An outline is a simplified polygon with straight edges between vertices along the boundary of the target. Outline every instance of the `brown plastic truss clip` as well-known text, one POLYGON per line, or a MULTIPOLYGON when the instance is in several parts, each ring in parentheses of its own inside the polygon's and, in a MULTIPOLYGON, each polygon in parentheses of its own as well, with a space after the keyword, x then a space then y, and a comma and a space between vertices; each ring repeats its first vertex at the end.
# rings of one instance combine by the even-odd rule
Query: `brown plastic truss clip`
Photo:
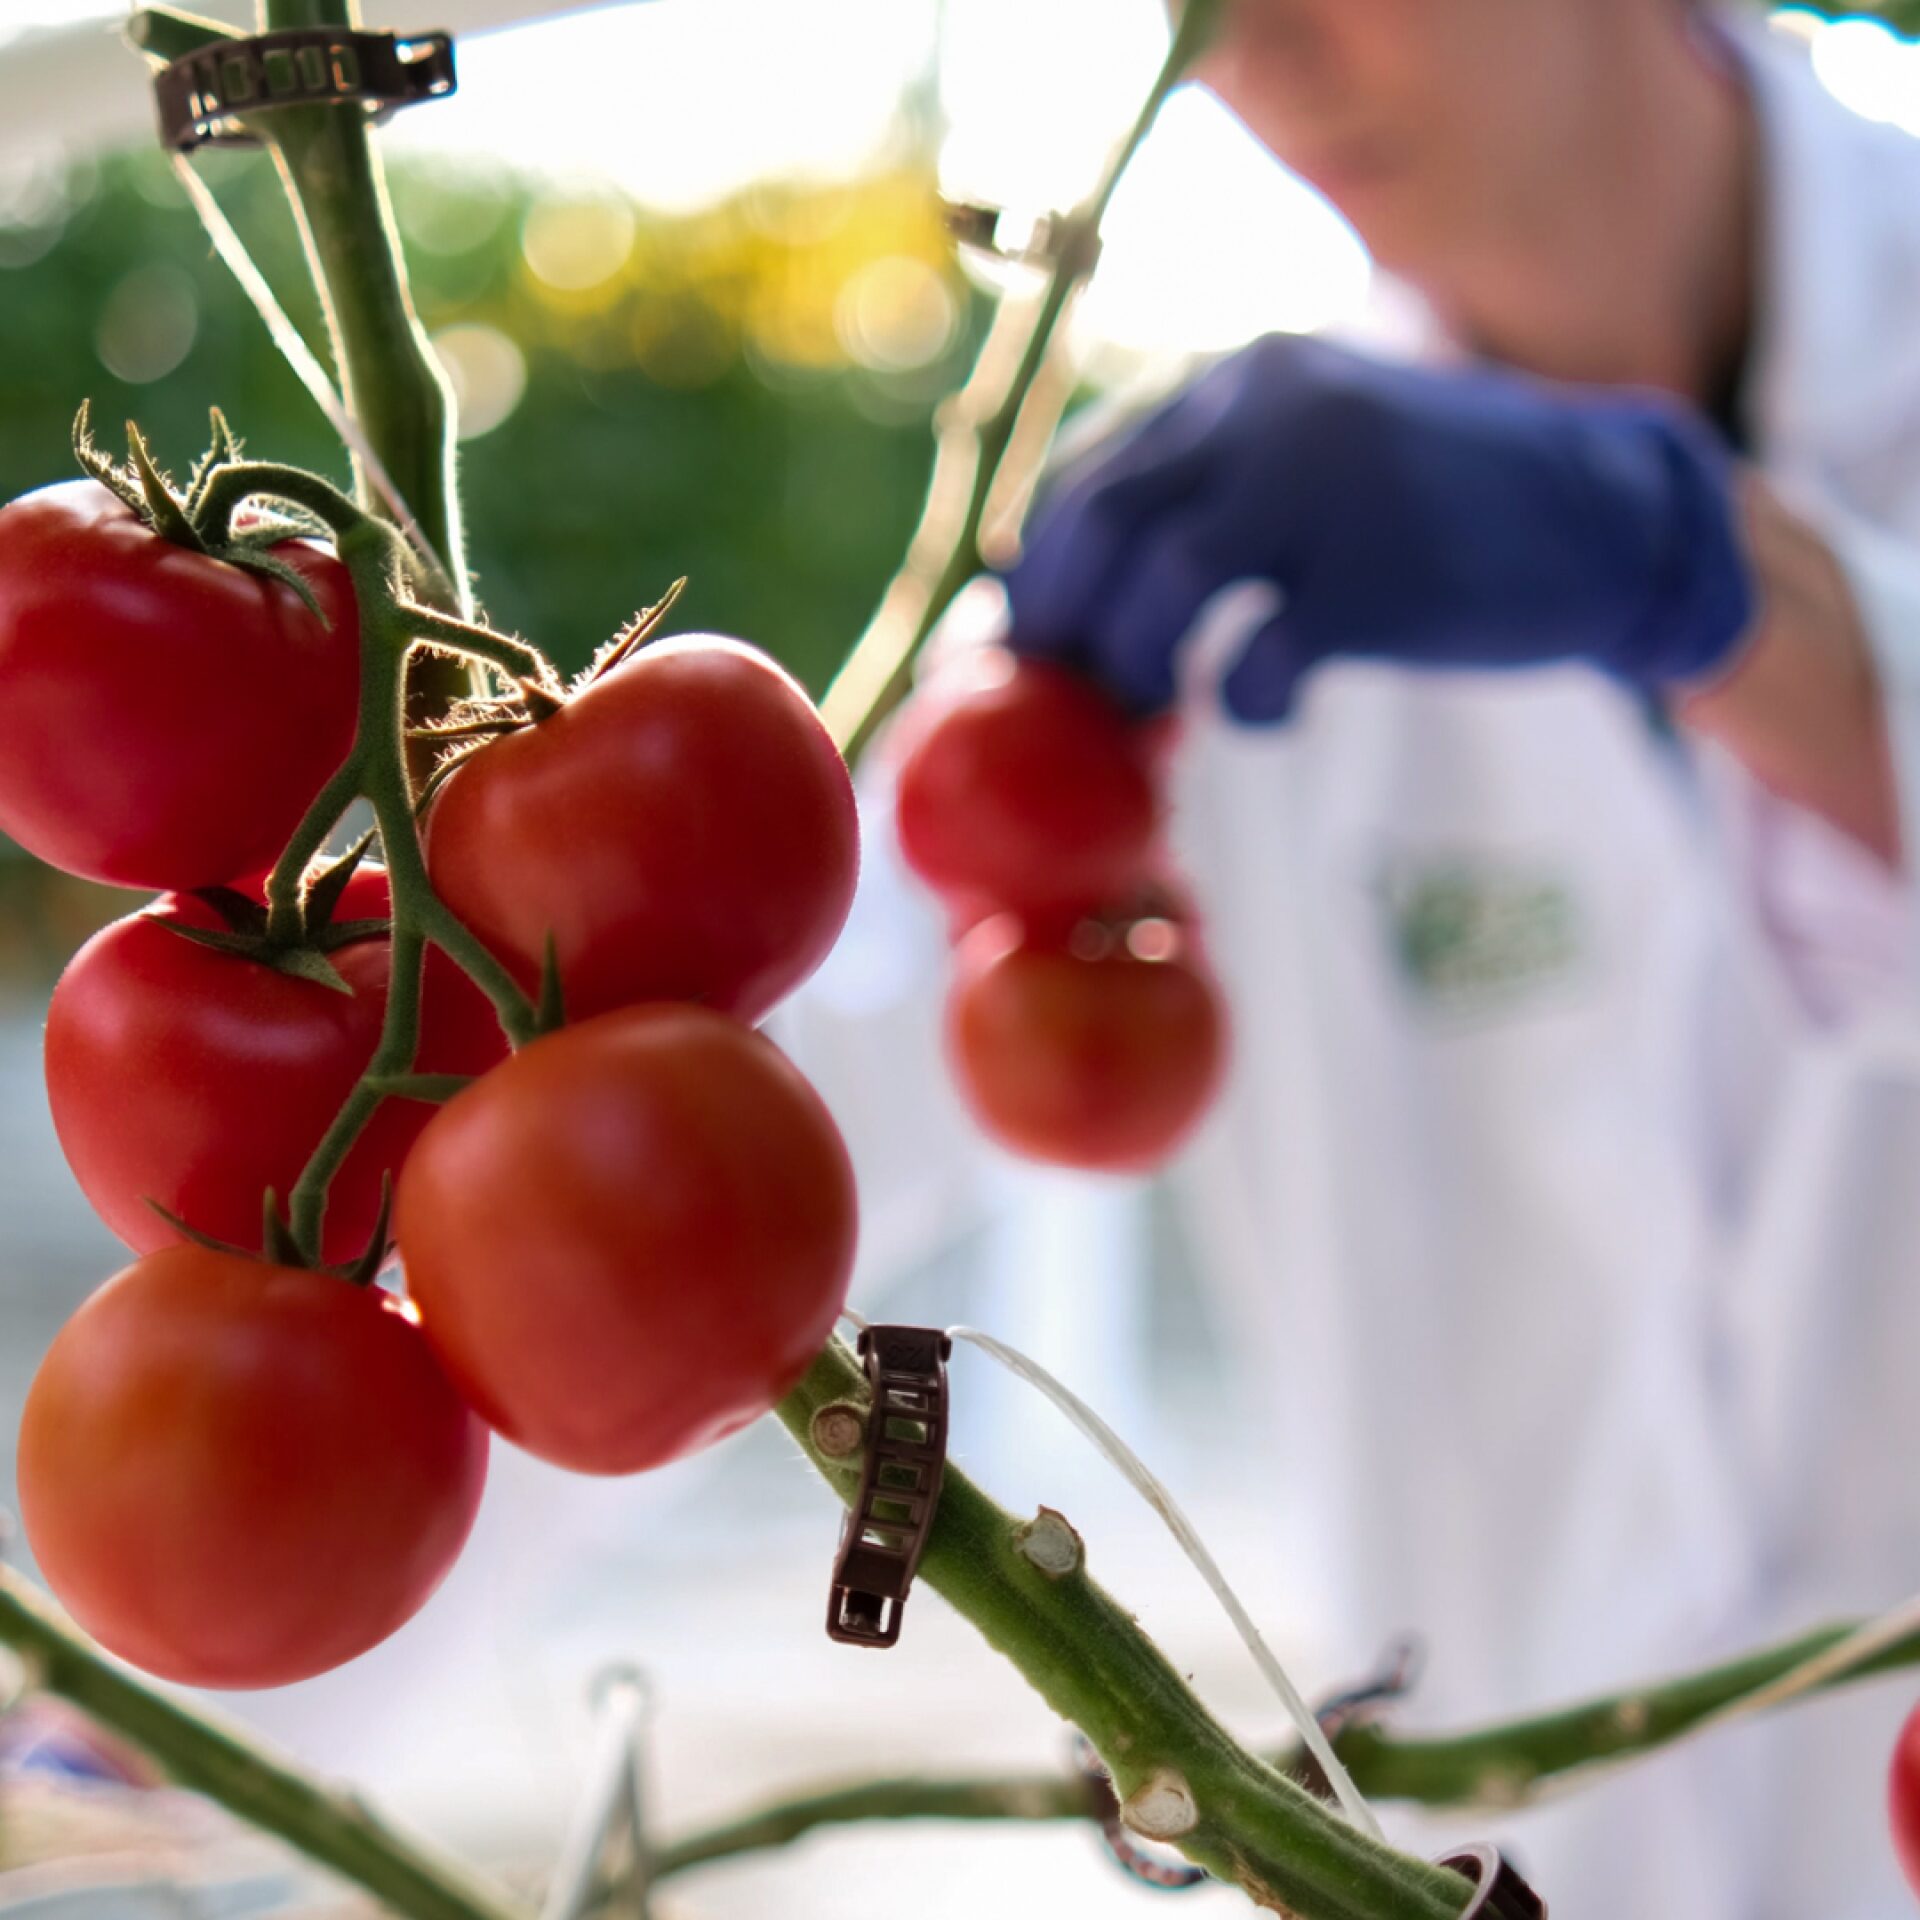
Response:
POLYGON ((280 29, 244 38, 223 39, 173 61, 156 73, 153 84, 162 142, 170 150, 185 153, 205 144, 244 146, 260 144, 245 119, 264 111, 319 104, 359 103, 380 120, 401 107, 451 94, 457 88, 452 39, 445 31, 408 35, 338 27, 280 29))
POLYGON ((1474 1899, 1461 1915, 1459 1920, 1548 1920, 1548 1907, 1495 1848, 1485 1845, 1454 1851, 1435 1863, 1464 1877, 1477 1889, 1474 1899))
POLYGON ((903 1609, 937 1510, 944 1471, 948 1423, 947 1361, 952 1343, 942 1331, 923 1327, 876 1325, 861 1330, 857 1349, 865 1361, 871 1390, 862 1476, 857 1498, 845 1521, 829 1599, 827 1630, 832 1639, 850 1645, 885 1648, 897 1643, 903 1609))

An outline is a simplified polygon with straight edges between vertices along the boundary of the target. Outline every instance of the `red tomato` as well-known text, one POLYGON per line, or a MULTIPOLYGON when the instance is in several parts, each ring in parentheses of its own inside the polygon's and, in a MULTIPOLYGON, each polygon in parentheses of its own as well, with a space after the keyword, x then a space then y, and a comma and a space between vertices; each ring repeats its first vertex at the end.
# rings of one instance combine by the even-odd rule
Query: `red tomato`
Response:
POLYGON ((810 974, 833 945, 850 906, 858 870, 858 824, 847 770, 803 690, 763 654, 732 640, 693 635, 650 645, 572 697, 562 711, 481 749, 448 780, 428 815, 428 860, 445 903, 532 989, 551 933, 571 1019, 650 999, 695 1000, 753 1023, 810 974))
POLYGON ((439 1110, 410 1157, 399 1187, 395 1224, 410 1292, 442 1363, 474 1407, 508 1440, 580 1472, 623 1473, 653 1467, 714 1443, 764 1413, 796 1383, 828 1339, 846 1297, 857 1218, 851 1166, 831 1116, 799 1072, 762 1035, 707 1009, 664 1003, 617 1011, 538 1040, 439 1110))
POLYGON ((1192 953, 1190 938, 1170 922, 1149 919, 1112 936, 1088 924, 1072 943, 1024 935, 1017 922, 1005 916, 975 929, 958 948, 946 1022, 948 1056, 962 1094, 985 1132, 1015 1152, 1036 1160, 1093 1170, 1144 1171, 1164 1161, 1205 1114, 1219 1086, 1226 1054, 1225 1015, 1217 990, 1192 953))
POLYGON ((1905 1875, 1916 1896, 1920 1898, 1920 1707, 1916 1707, 1904 1724, 1893 1752, 1888 1781, 1888 1811, 1894 1847, 1905 1875))
POLYGON ((984 649, 966 657, 917 695, 899 726, 896 825, 903 856, 926 884, 963 907, 982 901, 1022 911, 1085 906, 1126 895, 1151 860, 1158 811, 1145 744, 1114 705, 1091 684, 1059 668, 984 649))
POLYGON ((19 1442, 19 1495, 29 1541, 46 1580, 82 1626, 111 1650, 150 1672, 187 1684, 237 1689, 284 1685, 327 1670, 370 1648, 412 1617, 439 1584, 465 1542, 485 1481, 488 1435, 446 1382, 409 1312, 390 1295, 327 1276, 180 1245, 141 1258, 88 1299, 56 1338, 28 1393, 19 1442))
MULTIPOLYGON (((53 995, 46 1033, 46 1071, 54 1125, 77 1180, 107 1225, 137 1251, 152 1251, 181 1237, 145 1202, 153 1198, 203 1233, 250 1250, 261 1245, 263 1192, 271 1185, 283 1200, 374 1051, 384 1013, 391 952, 384 936, 355 942, 329 956, 353 991, 346 995, 246 958, 211 950, 167 930, 166 920, 218 927, 218 916, 191 896, 170 896, 96 934, 69 963, 53 995)), ((364 1251, 377 1223, 382 1172, 397 1170, 434 1109, 417 1101, 389 1100, 376 1113, 332 1183, 323 1240, 323 1258, 344 1263, 364 1251)), ((443 954, 433 951, 426 966, 418 1071, 479 1074, 508 1051, 490 1004, 443 954)), ((385 873, 362 870, 349 883, 337 919, 380 918, 388 911, 385 873)))
POLYGON ((275 549, 310 582, 332 625, 317 620, 286 585, 182 549, 155 535, 98 482, 83 480, 43 489, 0 509, 0 707, 8 715, 0 766, 0 830, 56 868, 128 887, 183 890, 224 883, 269 865, 353 742, 358 688, 358 617, 347 571, 330 553, 296 542, 275 549))

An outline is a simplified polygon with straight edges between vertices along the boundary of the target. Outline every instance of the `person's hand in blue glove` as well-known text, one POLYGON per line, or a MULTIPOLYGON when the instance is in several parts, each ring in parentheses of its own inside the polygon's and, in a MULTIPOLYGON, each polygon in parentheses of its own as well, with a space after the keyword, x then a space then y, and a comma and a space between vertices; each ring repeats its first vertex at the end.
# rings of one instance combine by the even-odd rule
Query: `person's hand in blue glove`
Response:
POLYGON ((1648 396, 1583 394, 1493 372, 1431 370, 1376 361, 1312 340, 1273 335, 1217 366, 1045 501, 1008 586, 1015 649, 1080 667, 1136 712, 1157 712, 1175 700, 1175 654, 1205 603, 1225 585, 1256 578, 1280 589, 1279 611, 1251 635, 1221 685, 1229 711, 1250 723, 1284 719, 1304 675, 1331 657, 1389 660, 1423 668, 1511 668, 1581 660, 1640 690, 1701 683, 1731 663, 1754 617, 1754 595, 1732 495, 1733 463, 1709 428, 1677 406, 1648 396))

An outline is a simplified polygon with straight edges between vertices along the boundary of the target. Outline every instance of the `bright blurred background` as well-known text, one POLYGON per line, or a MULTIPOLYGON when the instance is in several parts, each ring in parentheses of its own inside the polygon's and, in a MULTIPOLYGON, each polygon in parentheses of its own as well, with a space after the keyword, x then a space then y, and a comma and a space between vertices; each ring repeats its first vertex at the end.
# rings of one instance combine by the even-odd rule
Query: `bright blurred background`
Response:
MULTIPOLYGON (((573 665, 678 574, 691 577, 677 620, 746 634, 820 689, 872 608, 921 506, 934 406, 969 364, 993 288, 944 238, 941 192, 1037 213, 1077 198, 1129 117, 1166 45, 1160 0, 650 0, 463 38, 458 98, 397 120, 385 142, 420 310, 462 398, 464 489, 480 591, 490 614, 573 665)), ((659 1683, 654 1797, 669 1827, 833 1775, 1063 1763, 1064 1734, 1017 1680, 932 1598, 914 1603, 902 1650, 881 1662, 830 1649, 818 1627, 838 1517, 778 1432, 763 1430, 689 1465, 630 1484, 572 1481, 502 1451, 476 1542, 448 1588, 417 1624, 344 1674, 237 1704, 240 1716, 479 1857, 533 1870, 551 1851, 587 1748, 585 1690, 602 1662, 638 1661, 659 1683)), ((167 458, 185 464, 215 400, 265 455, 339 471, 326 429, 217 260, 148 130, 140 63, 117 45, 111 9, 87 0, 0 0, 0 498, 67 474, 70 418, 85 397, 103 425, 136 414, 167 458)), ((1151 1194, 990 1164, 986 1206, 956 1226, 880 1235, 856 1298, 870 1313, 982 1324, 1056 1361, 1199 1509, 1253 1606, 1315 1687, 1337 1681, 1287 1636, 1285 1572, 1267 1554, 1257 1491, 1229 1468, 1235 1416, 1182 1252, 1151 1194)), ((1376 290, 1352 232, 1198 91, 1174 98, 1113 205, 1101 269, 1073 324, 1088 388, 1153 377, 1269 329, 1361 324, 1376 290)), ((46 990, 67 952, 125 900, 0 853, 0 1503, 20 1391, 61 1317, 119 1261, 62 1167, 46 1118, 36 1052, 46 990)), ((868 1917, 1131 1912, 1153 1899, 1109 1869, 1084 1831, 858 1831, 690 1882, 669 1904, 681 1916, 868 1917)), ((1239 1727, 1274 1736, 1271 1704, 1155 1527, 1038 1406, 967 1358, 957 1363, 956 1452, 1014 1506, 1062 1505, 1092 1539, 1095 1563, 1239 1727)), ((1793 12, 1780 25, 1810 37, 1821 76, 1858 110, 1920 130, 1920 51, 1876 23, 1793 12)), ((199 166, 298 322, 315 323, 278 185, 261 157, 211 153, 199 166)), ((57 1845, 0 1820, 0 1912, 10 1866, 57 1845)), ((835 964, 847 994, 885 994, 855 942, 835 964)), ((370 5, 370 25, 435 26, 417 8, 370 5)), ((512 11, 478 0, 442 10, 451 25, 512 11)))

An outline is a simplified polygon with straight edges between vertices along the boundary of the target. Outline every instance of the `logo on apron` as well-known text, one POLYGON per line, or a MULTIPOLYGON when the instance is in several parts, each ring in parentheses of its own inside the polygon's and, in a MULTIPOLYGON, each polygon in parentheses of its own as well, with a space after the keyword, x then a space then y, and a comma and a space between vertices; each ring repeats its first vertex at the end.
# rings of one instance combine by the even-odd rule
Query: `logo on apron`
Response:
POLYGON ((1389 862, 1379 885, 1396 971, 1417 999, 1440 1010, 1474 1013, 1498 1010, 1532 998, 1539 989, 1572 976, 1584 948, 1581 917, 1571 890, 1558 875, 1531 865, 1481 853, 1401 858, 1389 862))

